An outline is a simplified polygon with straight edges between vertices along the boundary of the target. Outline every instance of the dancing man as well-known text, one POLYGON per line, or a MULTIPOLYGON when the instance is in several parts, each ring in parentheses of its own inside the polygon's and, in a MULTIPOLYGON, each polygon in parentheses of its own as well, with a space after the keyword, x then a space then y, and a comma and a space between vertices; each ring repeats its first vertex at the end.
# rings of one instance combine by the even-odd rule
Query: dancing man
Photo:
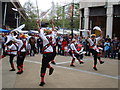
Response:
POLYGON ((77 60, 78 60, 80 64, 81 64, 85 63, 81 60, 80 59, 81 55, 80 54, 83 50, 82 46, 81 49, 77 50, 77 40, 73 39, 70 46, 70 51, 69 52, 72 57, 72 61, 70 65, 70 66, 75 67, 74 62, 75 62, 75 58, 77 58, 77 60))
POLYGON ((51 75, 52 74, 54 70, 53 67, 50 66, 49 62, 53 60, 54 57, 52 43, 52 36, 50 35, 52 32, 52 30, 48 30, 46 31, 46 35, 44 35, 44 31, 41 29, 40 28, 40 19, 39 21, 38 19, 37 24, 39 35, 43 41, 43 47, 42 51, 43 55, 42 61, 41 72, 41 80, 39 86, 44 86, 45 82, 44 79, 46 71, 46 68, 49 68, 49 75, 51 75))
MULTIPOLYGON (((87 41, 89 42, 90 46, 89 45, 90 51, 92 54, 94 58, 94 62, 93 69, 97 71, 98 70, 96 64, 97 66, 97 59, 99 59, 100 64, 103 64, 105 62, 101 60, 100 57, 100 50, 97 46, 99 40, 100 41, 102 38, 102 32, 100 28, 99 27, 95 27, 94 30, 99 30, 100 32, 100 37, 97 37, 96 39, 96 34, 92 34, 90 39, 88 36, 87 41)), ((88 34, 90 35, 89 31, 88 34)))

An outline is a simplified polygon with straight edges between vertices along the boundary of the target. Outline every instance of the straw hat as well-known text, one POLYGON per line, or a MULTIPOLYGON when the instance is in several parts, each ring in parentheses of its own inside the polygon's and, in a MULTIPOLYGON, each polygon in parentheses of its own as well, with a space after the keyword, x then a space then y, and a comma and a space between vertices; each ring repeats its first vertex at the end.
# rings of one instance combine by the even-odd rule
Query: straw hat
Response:
POLYGON ((96 34, 91 34, 91 37, 96 37, 96 34))
POLYGON ((26 35, 22 35, 21 38, 26 38, 26 35))
POLYGON ((93 30, 97 30, 101 31, 101 28, 97 26, 96 25, 93 29, 93 30))

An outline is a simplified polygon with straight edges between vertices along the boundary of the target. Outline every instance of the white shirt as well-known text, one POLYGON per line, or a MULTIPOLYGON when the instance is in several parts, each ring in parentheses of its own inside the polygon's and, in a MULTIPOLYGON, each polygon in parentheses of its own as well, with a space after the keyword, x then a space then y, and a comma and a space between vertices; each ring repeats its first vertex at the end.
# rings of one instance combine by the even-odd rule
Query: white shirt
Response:
POLYGON ((16 50, 16 51, 13 51, 8 54, 12 54, 17 55, 17 46, 16 48, 17 45, 18 47, 17 43, 16 46, 14 44, 13 44, 9 46, 8 45, 9 50, 16 50))
MULTIPOLYGON (((24 41, 26 42, 25 47, 20 51, 22 52, 26 52, 27 44, 28 44, 27 40, 24 41)), ((22 40, 22 42, 23 42, 23 41, 22 40)))
MULTIPOLYGON (((48 43, 49 45, 49 42, 45 35, 44 34, 42 29, 41 28, 39 35, 43 41, 43 47, 47 45, 48 43)), ((46 49, 45 48, 44 52, 53 52, 53 47, 51 45, 46 49)), ((50 36, 49 34, 48 36, 50 36)))
POLYGON ((20 50, 23 45, 23 44, 22 40, 16 39, 14 36, 13 40, 17 42, 18 46, 18 51, 20 51, 20 50))
POLYGON ((7 40, 5 44, 3 45, 5 45, 11 40, 13 40, 17 42, 18 46, 18 51, 19 51, 23 44, 23 42, 21 40, 17 39, 13 36, 11 35, 13 34, 9 34, 7 37, 7 40))
POLYGON ((70 46, 70 48, 76 52, 77 53, 79 53, 76 48, 73 42, 70 46))
POLYGON ((56 42, 57 32, 53 31, 52 30, 52 34, 50 34, 52 37, 52 44, 56 44, 56 42))
POLYGON ((99 52, 99 49, 97 48, 98 41, 102 39, 102 37, 95 38, 95 41, 92 41, 92 39, 90 38, 87 39, 87 40, 90 43, 90 46, 93 46, 93 49, 96 50, 97 52, 99 52), (94 42, 97 43, 94 45, 94 42), (93 46, 94 45, 94 46, 93 46))

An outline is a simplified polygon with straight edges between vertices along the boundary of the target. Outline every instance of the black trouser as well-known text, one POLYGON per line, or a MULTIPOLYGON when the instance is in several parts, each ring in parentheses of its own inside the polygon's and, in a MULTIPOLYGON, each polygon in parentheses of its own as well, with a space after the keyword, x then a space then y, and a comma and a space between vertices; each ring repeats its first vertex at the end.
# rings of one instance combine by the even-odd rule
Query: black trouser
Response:
MULTIPOLYGON (((74 55, 77 59, 78 60, 82 59, 83 58, 83 54, 80 55, 76 53, 74 55)), ((70 50, 69 54, 72 56, 72 52, 70 50)))
POLYGON ((58 44, 58 51, 57 49, 58 52, 57 53, 61 55, 61 45, 58 44))
POLYGON ((108 57, 109 59, 110 55, 110 50, 106 50, 105 52, 104 50, 104 57, 107 58, 108 57))
POLYGON ((3 54, 4 56, 5 51, 5 47, 3 42, 2 44, 2 48, 3 54))
POLYGON ((2 48, 0 48, 0 57, 2 54, 2 48))
POLYGON ((118 60, 120 60, 120 52, 118 52, 118 60))
POLYGON ((12 69, 15 69, 14 66, 13 60, 16 55, 12 54, 9 55, 10 57, 9 61, 12 69))
POLYGON ((14 54, 10 54, 9 57, 10 55, 10 64, 12 65, 13 64, 13 60, 15 56, 14 54))
POLYGON ((54 55, 53 59, 53 61, 56 55, 56 46, 53 46, 53 57, 54 55))
POLYGON ((117 50, 112 50, 111 53, 111 58, 115 59, 116 57, 117 50))
POLYGON ((22 68, 24 61, 24 60, 26 56, 26 52, 20 52, 20 55, 17 56, 17 63, 18 71, 21 67, 22 68))
POLYGON ((94 65, 98 65, 97 64, 98 52, 93 49, 90 49, 90 51, 94 57, 94 65))
POLYGON ((42 44, 38 44, 37 46, 38 50, 38 53, 42 53, 43 44, 42 46, 42 44))
POLYGON ((43 54, 42 63, 41 72, 41 76, 42 78, 42 73, 45 73, 46 71, 47 66, 48 66, 50 61, 54 58, 53 53, 45 53, 47 54, 43 54))
POLYGON ((64 50, 60 50, 62 51, 62 54, 60 54, 64 56, 64 50))
POLYGON ((34 56, 36 52, 36 48, 35 45, 31 45, 30 54, 31 57, 33 55, 34 56), (32 54, 32 52, 33 52, 33 53, 32 54))

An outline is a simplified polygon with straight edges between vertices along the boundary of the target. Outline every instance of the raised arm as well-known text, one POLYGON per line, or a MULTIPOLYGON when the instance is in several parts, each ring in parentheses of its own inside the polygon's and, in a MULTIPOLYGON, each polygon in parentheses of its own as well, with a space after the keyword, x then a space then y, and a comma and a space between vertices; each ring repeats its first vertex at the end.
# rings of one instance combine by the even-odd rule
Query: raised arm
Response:
POLYGON ((52 26, 52 31, 55 31, 54 27, 54 23, 52 19, 51 18, 50 23, 52 26))
POLYGON ((86 39, 86 40, 90 38, 90 31, 87 32, 88 36, 84 38, 86 39))
POLYGON ((40 20, 37 20, 37 27, 39 34, 40 32, 40 20))

